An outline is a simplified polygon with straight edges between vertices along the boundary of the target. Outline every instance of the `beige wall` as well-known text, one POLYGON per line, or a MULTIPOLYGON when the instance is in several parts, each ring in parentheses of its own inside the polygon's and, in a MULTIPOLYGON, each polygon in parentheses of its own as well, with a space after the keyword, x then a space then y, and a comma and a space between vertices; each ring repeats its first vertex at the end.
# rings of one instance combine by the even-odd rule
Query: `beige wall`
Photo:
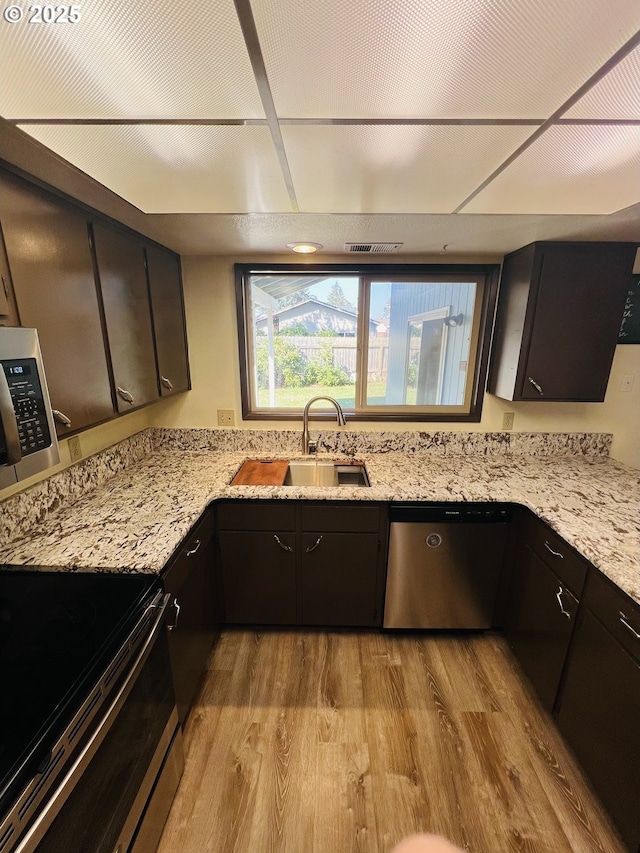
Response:
MULTIPOLYGON (((183 269, 193 391, 160 403, 149 410, 150 423, 157 426, 217 427, 217 408, 235 409, 237 426, 249 428, 274 428, 274 422, 242 422, 233 266, 235 261, 258 262, 266 258, 186 257, 183 261, 183 269)), ((611 456, 625 463, 640 469, 640 432, 638 420, 640 409, 640 345, 617 346, 610 382, 605 401, 597 404, 511 403, 490 395, 486 395, 481 424, 439 423, 433 428, 456 430, 492 431, 501 429, 503 411, 515 412, 514 431, 611 432, 614 436, 611 456), (623 393, 621 389, 622 376, 631 374, 634 378, 631 392, 623 393)), ((390 424, 358 422, 354 429, 381 430, 430 429, 425 422, 390 424)), ((498 258, 457 258, 447 256, 447 262, 500 262, 498 258)), ((440 255, 434 257, 402 258, 403 262, 443 262, 440 255)), ((288 255, 268 260, 291 263, 294 259, 288 255)), ((345 262, 343 258, 322 258, 322 262, 345 262)), ((293 429, 292 421, 283 421, 280 426, 293 429)), ((386 258, 390 263, 398 259, 386 258)))

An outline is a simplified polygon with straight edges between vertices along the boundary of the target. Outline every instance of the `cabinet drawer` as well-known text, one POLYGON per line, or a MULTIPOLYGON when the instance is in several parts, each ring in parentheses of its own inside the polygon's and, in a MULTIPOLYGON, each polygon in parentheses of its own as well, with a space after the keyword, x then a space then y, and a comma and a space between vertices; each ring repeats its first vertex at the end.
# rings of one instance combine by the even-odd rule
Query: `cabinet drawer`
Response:
POLYGON ((633 656, 636 661, 640 662, 640 606, 618 588, 596 569, 591 569, 588 579, 585 594, 583 599, 585 604, 626 650, 633 656))
POLYGON ((291 531, 295 529, 295 504, 291 502, 281 502, 271 501, 263 503, 248 501, 220 502, 217 507, 218 525, 220 529, 235 530, 284 530, 291 531))
POLYGON ((378 507, 369 505, 357 506, 343 504, 341 505, 318 503, 301 505, 301 527, 303 531, 347 532, 377 532, 379 528, 380 512, 378 507))
POLYGON ((570 588, 574 595, 580 598, 588 570, 588 565, 581 556, 544 522, 532 515, 526 515, 522 532, 523 539, 527 544, 553 571, 560 580, 570 588))

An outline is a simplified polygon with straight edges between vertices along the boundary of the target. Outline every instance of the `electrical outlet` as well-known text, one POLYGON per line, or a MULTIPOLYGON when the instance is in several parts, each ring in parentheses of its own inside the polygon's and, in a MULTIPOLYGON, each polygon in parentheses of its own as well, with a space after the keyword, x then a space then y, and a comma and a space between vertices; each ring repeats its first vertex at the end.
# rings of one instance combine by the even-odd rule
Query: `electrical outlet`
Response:
POLYGON ((73 436, 68 441, 68 445, 71 463, 74 463, 82 459, 82 453, 81 449, 79 436, 73 436))
POLYGON ((235 413, 233 409, 218 409, 217 414, 218 426, 235 426, 235 413))
POLYGON ((503 412, 502 430, 512 430, 514 425, 514 421, 515 413, 511 412, 503 412))

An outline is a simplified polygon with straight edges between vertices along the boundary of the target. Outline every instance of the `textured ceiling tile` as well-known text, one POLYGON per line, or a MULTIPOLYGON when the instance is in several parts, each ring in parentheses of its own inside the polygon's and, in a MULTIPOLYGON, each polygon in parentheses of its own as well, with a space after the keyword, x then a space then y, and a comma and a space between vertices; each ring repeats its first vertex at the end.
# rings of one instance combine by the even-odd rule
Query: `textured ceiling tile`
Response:
POLYGON ((638 25, 638 0, 616 0, 613 4, 595 0, 538 0, 529 3, 510 0, 349 0, 324 0, 302 4, 297 0, 251 0, 276 108, 281 117, 298 118, 324 117, 383 118, 547 118, 636 32, 638 25))
POLYGON ((390 212, 423 213, 449 213, 531 133, 531 127, 441 126, 285 126, 281 129, 300 209, 307 212, 376 213, 390 212))
POLYGON ((632 119, 640 120, 640 47, 634 50, 598 83, 568 111, 561 118, 598 118, 616 120, 632 119))
POLYGON ((289 212, 291 207, 268 128, 259 126, 225 126, 217 127, 173 126, 58 126, 28 125, 22 129, 125 199, 147 213, 254 212, 289 212))
POLYGON ((232 0, 192 0, 187 5, 161 0, 94 0, 79 7, 81 17, 77 23, 28 24, 26 19, 10 26, 2 20, 0 114, 7 118, 263 118, 264 113, 232 0))
POLYGON ((609 214, 640 202, 640 127, 588 125, 551 127, 464 208, 463 213, 573 214, 609 214))

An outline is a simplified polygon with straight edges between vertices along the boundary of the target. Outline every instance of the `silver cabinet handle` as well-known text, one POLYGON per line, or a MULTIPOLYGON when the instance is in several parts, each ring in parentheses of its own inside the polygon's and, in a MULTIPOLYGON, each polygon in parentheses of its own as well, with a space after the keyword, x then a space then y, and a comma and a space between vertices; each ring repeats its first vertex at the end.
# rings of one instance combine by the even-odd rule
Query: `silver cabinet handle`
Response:
POLYGON ((21 460, 22 455, 16 415, 9 387, 4 371, 0 365, 0 424, 3 428, 6 447, 6 465, 12 465, 17 463, 21 460))
POLYGON ((558 592, 556 595, 560 608, 561 614, 565 616, 570 620, 571 618, 571 614, 565 610, 562 600, 562 595, 564 591, 561 585, 558 592))
POLYGON ((287 545, 281 541, 277 534, 273 534, 275 540, 281 549, 288 552, 292 552, 293 548, 291 546, 287 545))
POLYGON ((72 423, 68 416, 67 416, 62 412, 53 408, 52 413, 55 420, 66 427, 71 427, 72 423))
POLYGON ((172 631, 176 628, 178 624, 181 607, 176 597, 175 596, 171 606, 173 607, 174 613, 174 618, 172 623, 170 625, 167 621, 167 627, 168 631, 172 631))
POLYGON ((169 390, 173 390, 173 386, 171 382, 167 377, 161 376, 161 382, 163 386, 169 390))
POLYGON ((198 551, 201 546, 201 540, 197 539, 199 540, 195 540, 194 547, 191 549, 186 551, 186 556, 189 557, 193 555, 198 551))
POLYGON ((527 377, 529 382, 535 389, 538 392, 540 396, 544 396, 544 394, 543 390, 539 384, 531 377, 527 377))
POLYGON ((632 633, 635 638, 640 640, 640 635, 629 623, 625 614, 621 611, 619 611, 620 620, 626 629, 632 633))
POLYGON ((120 387, 117 387, 117 391, 122 399, 129 403, 133 403, 134 400, 132 395, 126 390, 120 387))
POLYGON ((314 551, 319 545, 323 537, 323 535, 319 536, 314 544, 306 548, 306 553, 310 553, 314 551))
POLYGON ((544 544, 545 548, 555 557, 562 559, 564 559, 564 555, 561 553, 554 550, 545 539, 544 544))

